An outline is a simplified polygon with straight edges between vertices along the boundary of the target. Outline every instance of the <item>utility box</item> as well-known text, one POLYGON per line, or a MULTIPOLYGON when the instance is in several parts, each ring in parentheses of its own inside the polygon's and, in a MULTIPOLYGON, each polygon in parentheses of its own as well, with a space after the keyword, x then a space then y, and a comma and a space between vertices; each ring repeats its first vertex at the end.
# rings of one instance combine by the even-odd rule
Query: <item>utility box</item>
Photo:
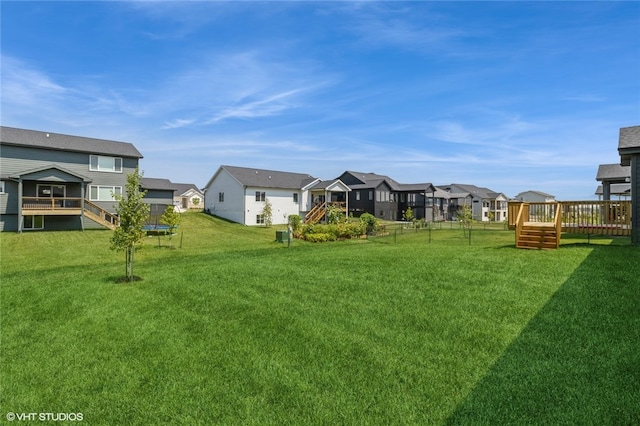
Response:
POLYGON ((276 231, 276 242, 278 242, 282 243, 289 240, 289 238, 288 231, 276 231))

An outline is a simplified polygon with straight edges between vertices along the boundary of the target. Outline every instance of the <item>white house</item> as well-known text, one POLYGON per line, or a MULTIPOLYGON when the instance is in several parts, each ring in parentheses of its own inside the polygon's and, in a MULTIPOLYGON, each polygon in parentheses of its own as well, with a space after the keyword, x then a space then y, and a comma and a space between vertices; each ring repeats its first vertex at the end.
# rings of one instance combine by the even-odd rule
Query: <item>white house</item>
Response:
POLYGON ((542 202, 549 203, 556 202, 555 196, 550 194, 545 193, 541 191, 531 190, 521 192, 515 196, 515 200, 526 202, 535 202, 533 203, 542 202))
POLYGON ((184 183, 174 183, 175 190, 174 197, 174 205, 182 210, 193 209, 203 209, 203 203, 204 195, 201 190, 197 188, 194 184, 184 183))
POLYGON ((222 165, 211 178, 204 188, 204 210, 212 214, 243 225, 259 225, 264 223, 263 209, 268 199, 272 209, 272 224, 286 224, 289 215, 299 215, 303 218, 317 203, 346 201, 346 193, 351 189, 339 180, 325 182, 308 174, 296 173, 250 168, 222 165))

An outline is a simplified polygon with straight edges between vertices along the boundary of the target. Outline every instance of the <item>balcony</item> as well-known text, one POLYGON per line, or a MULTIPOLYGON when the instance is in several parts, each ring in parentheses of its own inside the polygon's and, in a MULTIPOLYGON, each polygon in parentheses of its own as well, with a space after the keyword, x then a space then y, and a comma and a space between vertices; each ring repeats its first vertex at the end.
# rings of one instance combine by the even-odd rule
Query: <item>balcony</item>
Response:
POLYGON ((24 215, 82 215, 82 198, 52 197, 22 197, 22 211, 24 215))

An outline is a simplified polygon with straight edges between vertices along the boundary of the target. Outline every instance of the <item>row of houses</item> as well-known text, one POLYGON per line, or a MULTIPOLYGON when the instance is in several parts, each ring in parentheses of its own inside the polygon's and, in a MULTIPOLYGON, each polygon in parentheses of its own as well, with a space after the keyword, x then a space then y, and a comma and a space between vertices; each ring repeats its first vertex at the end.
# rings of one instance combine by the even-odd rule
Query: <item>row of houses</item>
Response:
MULTIPOLYGON (((180 209, 203 208, 210 213, 244 225, 259 225, 265 221, 263 211, 267 198, 272 206, 272 224, 284 224, 290 215, 319 219, 328 205, 338 206, 346 213, 356 217, 366 212, 385 220, 402 220, 409 208, 415 218, 429 221, 454 220, 461 206, 470 206, 475 221, 507 220, 509 196, 487 188, 465 184, 435 185, 431 183, 403 184, 385 175, 348 171, 328 181, 306 174, 223 165, 219 167, 202 191, 193 184, 177 184, 161 178, 143 178, 142 185, 147 192, 145 199, 156 214, 171 203, 180 209)), ((126 183, 126 176, 138 167, 143 155, 130 143, 5 127, 0 127, 0 231, 47 229, 82 229, 114 226, 114 195, 121 194, 126 183)), ((630 195, 637 192, 640 145, 640 126, 620 129, 619 151, 621 156, 621 164, 600 165, 596 179, 601 183, 601 197, 607 201, 614 194, 628 192, 633 200, 636 217, 640 216, 637 198, 630 195)), ((554 201, 554 196, 538 191, 527 191, 516 196, 521 201, 554 201)))
POLYGON ((258 225, 265 222, 263 211, 266 200, 272 205, 272 224, 286 224, 289 215, 298 215, 306 219, 321 218, 328 205, 337 206, 350 216, 358 217, 364 213, 372 214, 380 219, 394 221, 403 220, 408 209, 412 210, 413 218, 429 220, 453 220, 462 205, 470 206, 475 219, 485 221, 506 219, 508 197, 501 193, 471 185, 455 184, 437 187, 430 183, 402 184, 387 176, 374 173, 346 171, 336 178, 326 181, 308 174, 222 165, 215 173, 204 188, 205 199, 204 208, 209 213, 244 225, 258 225), (314 215, 313 211, 320 211, 319 215, 314 215))

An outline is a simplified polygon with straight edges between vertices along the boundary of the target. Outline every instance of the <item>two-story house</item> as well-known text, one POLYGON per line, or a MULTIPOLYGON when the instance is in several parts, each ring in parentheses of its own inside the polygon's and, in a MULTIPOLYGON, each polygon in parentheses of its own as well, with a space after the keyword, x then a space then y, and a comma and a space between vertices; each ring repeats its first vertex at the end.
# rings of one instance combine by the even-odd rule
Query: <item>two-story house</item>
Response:
POLYGON ((68 230, 107 227, 114 228, 118 221, 114 214, 115 194, 122 194, 125 188, 127 174, 134 172, 143 155, 130 143, 7 127, 0 127, 0 231, 52 230, 68 230))
POLYGON ((411 208, 413 215, 416 219, 423 219, 432 220, 434 215, 433 208, 433 195, 436 189, 431 183, 413 184, 401 184, 387 176, 371 173, 366 173, 350 171, 345 171, 338 179, 350 187, 348 212, 357 218, 364 213, 369 213, 379 218, 393 221, 402 220, 407 209, 411 208))
POLYGON ((507 219, 508 213, 508 198, 505 194, 496 192, 484 187, 478 187, 474 185, 466 184, 452 184, 447 186, 438 187, 448 192, 458 194, 459 199, 457 203, 453 203, 450 205, 470 205, 472 213, 473 219, 479 221, 502 221, 507 219))

